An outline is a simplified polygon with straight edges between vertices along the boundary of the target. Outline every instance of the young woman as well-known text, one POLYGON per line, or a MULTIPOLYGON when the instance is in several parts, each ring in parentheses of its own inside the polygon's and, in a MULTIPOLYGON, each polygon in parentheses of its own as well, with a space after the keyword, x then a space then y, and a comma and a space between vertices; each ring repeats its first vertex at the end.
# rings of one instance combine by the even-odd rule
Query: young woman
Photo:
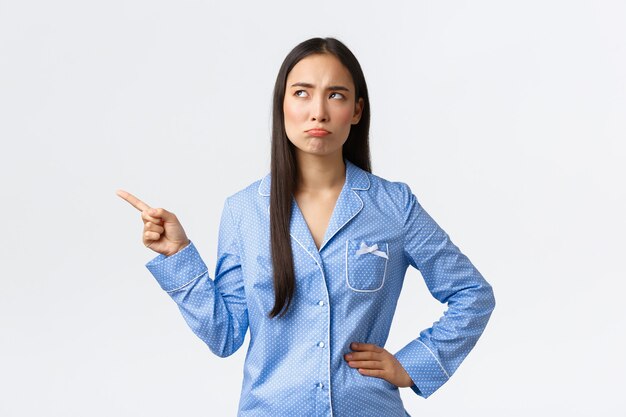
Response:
POLYGON ((368 139, 370 113, 366 83, 358 61, 345 45, 333 38, 313 38, 298 45, 285 57, 274 87, 271 173, 226 199, 221 218, 215 275, 211 280, 205 264, 174 214, 162 208, 152 208, 122 189, 117 194, 142 212, 144 245, 160 254, 145 265, 178 306, 190 328, 220 357, 231 355, 242 345, 247 329, 251 329, 239 407, 239 416, 407 416, 398 387, 410 387, 417 395, 428 397, 450 378, 482 334, 495 304, 491 286, 423 208, 406 183, 388 181, 371 173, 368 139), (432 327, 407 337, 407 345, 394 354, 384 348, 408 265, 419 269, 433 297, 449 306, 447 311, 432 327))

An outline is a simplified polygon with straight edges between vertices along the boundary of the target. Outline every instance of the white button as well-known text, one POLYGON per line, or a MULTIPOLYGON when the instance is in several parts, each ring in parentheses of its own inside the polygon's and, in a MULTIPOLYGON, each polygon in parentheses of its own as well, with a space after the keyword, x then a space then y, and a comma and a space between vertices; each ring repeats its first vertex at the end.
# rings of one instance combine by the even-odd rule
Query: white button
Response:
POLYGON ((318 383, 317 386, 320 390, 321 389, 324 387, 323 383, 318 383))
POLYGON ((323 306, 324 305, 324 301, 322 300, 321 299, 318 303, 318 305, 323 306))
POLYGON ((325 345, 325 343, 321 341, 318 343, 318 346, 323 348, 325 345))

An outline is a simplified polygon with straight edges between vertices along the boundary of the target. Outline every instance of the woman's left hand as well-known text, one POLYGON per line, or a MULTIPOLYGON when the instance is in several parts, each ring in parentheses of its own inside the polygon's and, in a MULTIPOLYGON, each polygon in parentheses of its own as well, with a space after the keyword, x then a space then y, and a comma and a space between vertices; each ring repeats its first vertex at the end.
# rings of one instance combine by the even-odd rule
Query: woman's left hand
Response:
POLYGON ((353 351, 343 356, 350 367, 357 368, 362 375, 378 377, 383 379, 399 387, 411 387, 414 383, 409 375, 397 359, 389 352, 383 348, 373 344, 361 343, 352 342, 350 346, 353 351))

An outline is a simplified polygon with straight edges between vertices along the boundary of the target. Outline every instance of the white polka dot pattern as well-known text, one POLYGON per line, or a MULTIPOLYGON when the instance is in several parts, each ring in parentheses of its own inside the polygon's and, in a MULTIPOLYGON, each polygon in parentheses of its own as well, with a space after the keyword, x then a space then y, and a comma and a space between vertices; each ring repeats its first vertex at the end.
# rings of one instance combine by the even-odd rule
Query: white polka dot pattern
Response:
POLYGON ((145 265, 177 304, 188 325, 217 356, 229 356, 242 345, 246 331, 250 329, 250 342, 244 365, 244 375, 238 416, 377 416, 408 416, 396 386, 380 378, 363 376, 342 359, 352 341, 385 345, 406 271, 409 265, 419 269, 431 293, 442 303, 448 303, 448 311, 430 328, 424 330, 395 355, 414 381, 413 392, 427 398, 447 381, 473 347, 485 328, 495 304, 492 288, 419 203, 407 184, 389 181, 368 173, 346 160, 346 180, 335 207, 321 247, 317 249, 297 203, 293 199, 290 229, 296 277, 296 292, 288 313, 282 318, 268 318, 274 301, 271 257, 269 243, 269 210, 270 174, 226 199, 220 224, 215 279, 210 278, 206 266, 192 243, 171 257, 158 256, 145 265))

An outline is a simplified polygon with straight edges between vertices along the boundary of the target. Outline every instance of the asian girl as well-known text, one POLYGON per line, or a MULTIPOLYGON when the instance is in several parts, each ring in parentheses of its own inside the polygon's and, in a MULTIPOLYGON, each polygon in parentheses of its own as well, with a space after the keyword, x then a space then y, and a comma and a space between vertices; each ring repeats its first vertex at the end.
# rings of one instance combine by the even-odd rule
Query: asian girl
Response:
POLYGON ((239 410, 239 416, 408 416, 398 391, 405 386, 421 397, 428 397, 448 380, 479 339, 496 304, 491 286, 420 204, 407 184, 386 180, 371 173, 369 144, 370 100, 361 66, 346 45, 333 38, 312 38, 296 46, 283 61, 274 88, 270 173, 226 198, 221 219, 214 279, 175 214, 162 208, 152 208, 123 189, 116 192, 141 212, 144 245, 159 254, 145 266, 178 306, 189 327, 219 356, 228 356, 241 347, 246 331, 250 331, 239 410), (445 314, 431 327, 407 336, 407 344, 395 354, 384 349, 406 271, 409 266, 419 269, 432 296, 449 307, 445 314))

